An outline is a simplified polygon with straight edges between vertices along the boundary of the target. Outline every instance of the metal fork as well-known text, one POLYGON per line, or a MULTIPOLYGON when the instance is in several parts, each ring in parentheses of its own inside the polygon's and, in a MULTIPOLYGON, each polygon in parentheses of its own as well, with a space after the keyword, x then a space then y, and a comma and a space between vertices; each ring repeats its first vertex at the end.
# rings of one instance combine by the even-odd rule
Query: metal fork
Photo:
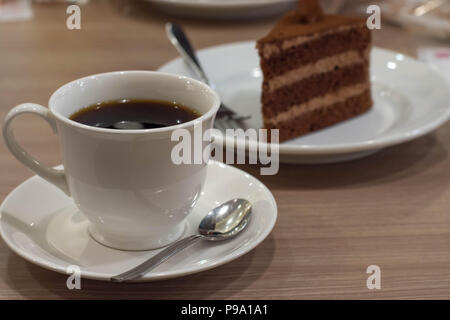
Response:
MULTIPOLYGON (((166 24, 166 32, 169 39, 172 44, 180 54, 183 59, 187 64, 195 73, 199 77, 201 81, 207 84, 214 89, 216 87, 207 76, 200 64, 200 63, 188 39, 181 26, 170 22, 166 24)), ((228 128, 244 128, 245 126, 244 120, 251 118, 251 116, 241 116, 224 104, 222 102, 217 113, 214 125, 216 128, 223 131, 228 128)))

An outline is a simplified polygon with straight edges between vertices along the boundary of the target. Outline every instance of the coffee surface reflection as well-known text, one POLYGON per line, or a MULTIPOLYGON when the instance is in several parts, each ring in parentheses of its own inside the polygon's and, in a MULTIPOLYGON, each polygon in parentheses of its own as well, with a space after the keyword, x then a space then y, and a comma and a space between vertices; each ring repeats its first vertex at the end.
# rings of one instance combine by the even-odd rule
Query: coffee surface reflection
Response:
POLYGON ((151 129, 172 126, 190 121, 200 116, 198 112, 191 108, 183 105, 172 102, 150 100, 128 99, 122 99, 120 100, 110 101, 98 103, 84 108, 71 115, 70 119, 79 123, 95 127, 122 130, 151 129))

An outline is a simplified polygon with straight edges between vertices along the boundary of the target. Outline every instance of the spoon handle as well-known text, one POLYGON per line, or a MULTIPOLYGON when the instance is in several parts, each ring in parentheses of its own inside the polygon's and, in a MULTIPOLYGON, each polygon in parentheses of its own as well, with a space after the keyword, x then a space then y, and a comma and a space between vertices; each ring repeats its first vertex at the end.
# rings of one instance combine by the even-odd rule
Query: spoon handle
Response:
POLYGON ((130 270, 118 275, 111 277, 111 281, 117 282, 121 282, 134 280, 139 278, 152 269, 164 262, 171 257, 177 253, 200 240, 204 236, 196 234, 198 235, 192 235, 177 241, 156 255, 130 270))
POLYGON ((200 64, 200 63, 187 37, 182 28, 178 25, 174 23, 166 23, 166 32, 169 39, 172 44, 177 50, 184 60, 193 70, 200 78, 205 84, 211 85, 211 83, 200 64))

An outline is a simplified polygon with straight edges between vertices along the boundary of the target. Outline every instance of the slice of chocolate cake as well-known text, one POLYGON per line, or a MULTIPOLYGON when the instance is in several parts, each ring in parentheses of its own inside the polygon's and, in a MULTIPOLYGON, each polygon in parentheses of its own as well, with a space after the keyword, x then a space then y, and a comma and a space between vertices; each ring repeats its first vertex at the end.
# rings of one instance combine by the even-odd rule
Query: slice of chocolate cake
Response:
POLYGON ((316 0, 300 0, 297 10, 287 13, 266 36, 257 42, 261 67, 264 77, 262 92, 262 109, 264 126, 268 129, 280 129, 279 135, 280 141, 285 141, 339 122, 363 113, 370 109, 372 105, 369 71, 369 63, 371 44, 371 35, 365 21, 360 18, 323 14, 316 0))

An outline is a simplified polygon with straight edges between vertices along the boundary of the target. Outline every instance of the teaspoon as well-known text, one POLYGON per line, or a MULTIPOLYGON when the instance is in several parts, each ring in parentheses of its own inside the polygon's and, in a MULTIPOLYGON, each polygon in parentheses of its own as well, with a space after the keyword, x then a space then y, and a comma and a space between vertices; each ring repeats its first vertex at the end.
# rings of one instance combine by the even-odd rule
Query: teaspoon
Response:
POLYGON ((242 199, 234 199, 220 205, 208 213, 201 221, 198 228, 198 234, 189 236, 174 243, 153 257, 132 269, 121 274, 111 277, 111 281, 120 282, 135 280, 143 276, 149 271, 164 262, 172 256, 184 249, 200 240, 217 241, 229 239, 240 233, 248 224, 251 213, 251 204, 248 200, 242 199))

